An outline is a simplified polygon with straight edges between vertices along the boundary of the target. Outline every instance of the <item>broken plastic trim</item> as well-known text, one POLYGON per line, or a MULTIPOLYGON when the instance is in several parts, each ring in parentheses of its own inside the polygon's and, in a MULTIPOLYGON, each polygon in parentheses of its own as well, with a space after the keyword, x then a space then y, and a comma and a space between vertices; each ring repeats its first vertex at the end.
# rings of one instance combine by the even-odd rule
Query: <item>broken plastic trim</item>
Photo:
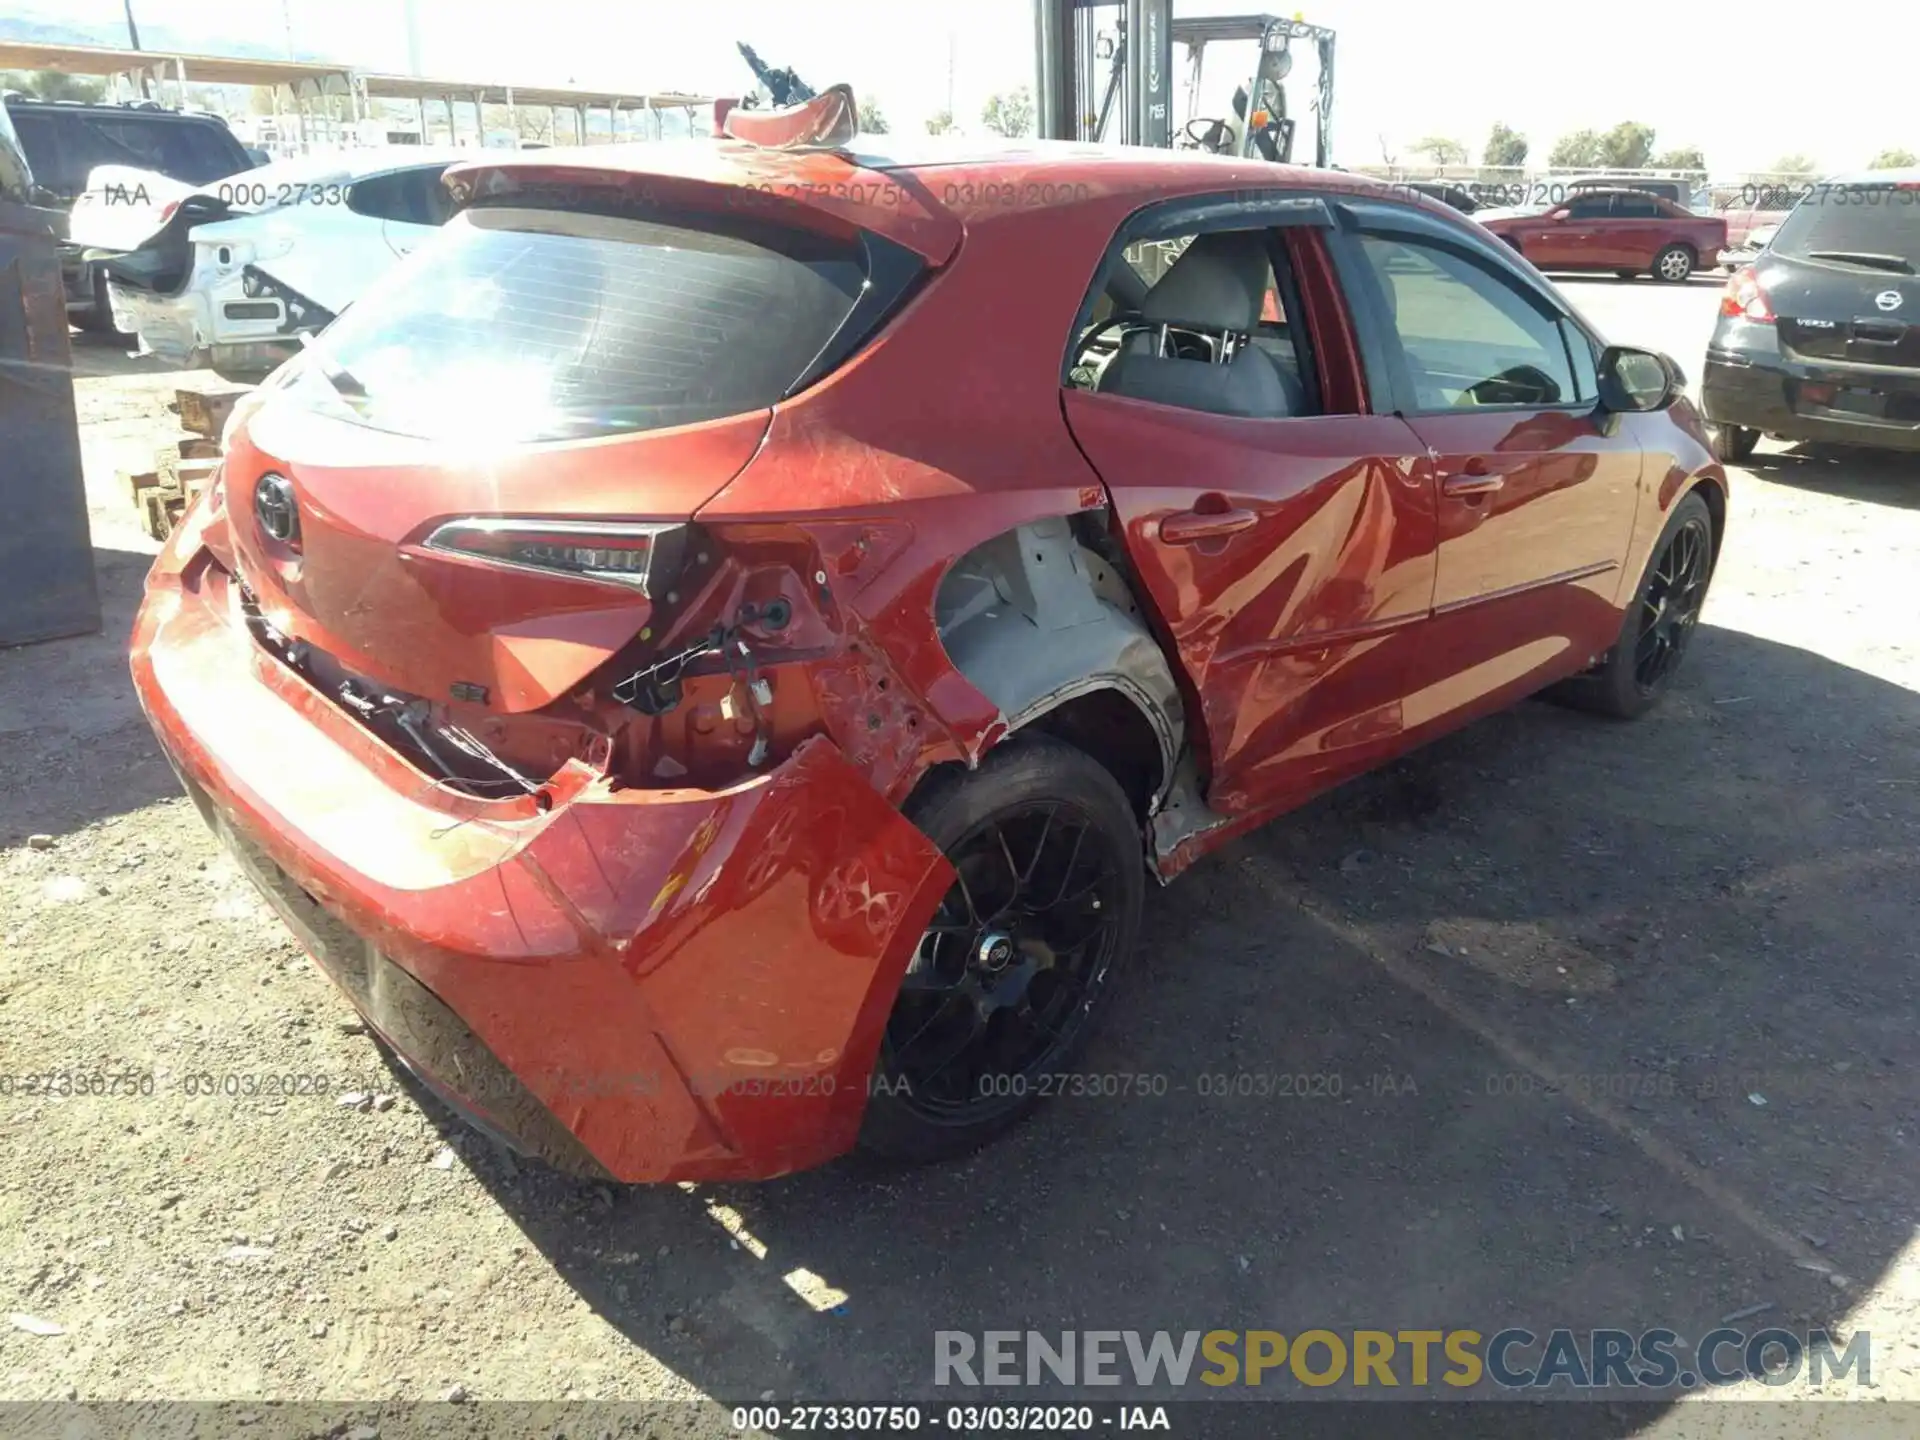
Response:
POLYGON ((731 108, 721 124, 726 137, 764 148, 793 151, 838 150, 850 143, 858 133, 858 107, 849 84, 838 84, 799 105, 765 111, 731 108))

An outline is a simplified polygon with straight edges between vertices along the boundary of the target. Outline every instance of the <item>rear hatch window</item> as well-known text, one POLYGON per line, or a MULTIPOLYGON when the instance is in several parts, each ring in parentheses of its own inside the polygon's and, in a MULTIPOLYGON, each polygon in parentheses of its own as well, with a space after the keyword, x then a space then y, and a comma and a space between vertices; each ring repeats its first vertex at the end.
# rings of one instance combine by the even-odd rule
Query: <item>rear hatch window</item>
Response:
POLYGON ((1776 315, 1780 342, 1788 353, 1805 358, 1894 367, 1920 367, 1920 286, 1913 277, 1920 275, 1920 189, 1909 184, 1879 183, 1815 187, 1778 226, 1762 262, 1793 261, 1763 274, 1776 315))
POLYGON ((634 216, 489 206, 467 210, 383 279, 317 338, 289 380, 289 390, 326 412, 373 428, 412 437, 522 443, 638 432, 711 420, 770 407, 796 387, 852 316, 869 274, 861 239, 755 224, 725 215, 634 216))
POLYGON ((1861 270, 1910 275, 1920 273, 1920 186, 1889 184, 1817 186, 1781 223, 1770 250, 1776 255, 1847 265, 1861 270))

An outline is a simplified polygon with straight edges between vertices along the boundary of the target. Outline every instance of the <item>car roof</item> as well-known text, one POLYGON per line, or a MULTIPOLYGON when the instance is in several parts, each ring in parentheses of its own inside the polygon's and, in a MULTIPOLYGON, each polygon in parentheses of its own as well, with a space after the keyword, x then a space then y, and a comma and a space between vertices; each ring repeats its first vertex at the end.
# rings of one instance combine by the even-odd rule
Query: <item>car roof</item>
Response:
POLYGON ((106 116, 118 119, 137 118, 163 121, 212 124, 224 130, 231 130, 224 116, 207 112, 184 111, 146 104, 58 101, 35 96, 14 94, 7 97, 5 103, 9 109, 30 109, 38 113, 57 115, 106 116))
POLYGON ((1860 186, 1889 184, 1907 186, 1920 185, 1920 167, 1905 167, 1897 169, 1874 170, 1834 176, 1816 184, 1860 186))
POLYGON ((1582 198, 1590 198, 1595 196, 1626 195, 1638 197, 1648 197, 1658 199, 1664 198, 1655 192, 1628 185, 1602 186, 1585 187, 1581 191, 1582 198))
POLYGON ((791 196, 927 254, 950 252, 961 224, 974 225, 1032 209, 1130 201, 1138 207, 1156 200, 1240 189, 1293 189, 1393 200, 1449 214, 1440 203, 1359 174, 1187 151, 1029 139, 1007 140, 859 136, 843 151, 784 150, 731 139, 693 139, 552 148, 535 152, 468 152, 448 176, 457 191, 485 192, 489 176, 534 178, 578 171, 667 177, 716 185, 746 187, 791 196))
POLYGON ((403 169, 450 164, 473 157, 473 150, 447 147, 384 146, 308 155, 273 161, 242 173, 250 182, 272 183, 279 180, 291 182, 336 179, 349 182, 403 169))
POLYGON ((447 174, 457 204, 516 184, 564 183, 580 174, 652 176, 670 182, 760 191, 771 200, 788 199, 837 222, 861 228, 942 265, 957 251, 963 233, 1046 216, 1060 244, 1104 244, 1123 215, 1160 200, 1238 191, 1306 190, 1388 200, 1454 217, 1441 202, 1358 175, 1185 151, 1033 140, 994 142, 907 139, 895 146, 889 137, 856 137, 846 151, 783 150, 736 140, 696 139, 474 154, 447 174))

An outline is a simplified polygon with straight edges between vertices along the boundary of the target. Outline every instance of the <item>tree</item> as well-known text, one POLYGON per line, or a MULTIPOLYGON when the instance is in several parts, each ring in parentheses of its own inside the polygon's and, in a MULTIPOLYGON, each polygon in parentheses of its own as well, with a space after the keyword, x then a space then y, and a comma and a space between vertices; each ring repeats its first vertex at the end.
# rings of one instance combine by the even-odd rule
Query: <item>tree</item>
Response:
POLYGON ((957 127, 953 114, 948 110, 943 109, 927 119, 925 123, 927 132, 931 135, 942 135, 956 132, 957 127))
POLYGON ((1676 170, 1696 170, 1703 171, 1707 169, 1703 153, 1698 147, 1682 147, 1668 150, 1662 153, 1651 162, 1654 168, 1676 170))
POLYGON ((1774 172, 1782 174, 1799 175, 1811 174, 1818 170, 1817 162, 1805 154, 1793 153, 1781 157, 1773 167, 1774 172))
POLYGON ((1639 122, 1621 122, 1600 139, 1600 163, 1612 169, 1637 169, 1647 166, 1652 153, 1655 135, 1653 127, 1639 122))
POLYGON ((858 127, 860 133, 876 135, 889 133, 889 125, 876 102, 870 99, 859 102, 858 127))
POLYGON ((993 95, 982 109, 982 120, 989 130, 1004 137, 1017 138, 1031 135, 1034 129, 1035 111, 1031 90, 1023 86, 1011 93, 993 95))
POLYGON ((1463 164, 1468 160, 1468 148, 1456 139, 1431 135, 1408 146, 1411 152, 1425 156, 1432 165, 1439 166, 1463 164))
POLYGON ((1600 163, 1601 149, 1601 138, 1594 130, 1584 129, 1563 137, 1556 142, 1549 156, 1550 165, 1556 167, 1590 167, 1600 163))
POLYGON ((1920 158, 1911 151, 1896 147, 1883 150, 1869 162, 1868 169, 1873 170, 1910 168, 1920 164, 1920 158))
POLYGON ((1483 151, 1483 164, 1493 167, 1516 168, 1525 165, 1529 151, 1529 143, 1526 138, 1501 122, 1495 122, 1483 151))
POLYGON ((30 72, 8 71, 0 73, 0 90, 20 91, 48 101, 96 102, 106 95, 106 82, 96 77, 71 75, 55 71, 38 71, 30 72))

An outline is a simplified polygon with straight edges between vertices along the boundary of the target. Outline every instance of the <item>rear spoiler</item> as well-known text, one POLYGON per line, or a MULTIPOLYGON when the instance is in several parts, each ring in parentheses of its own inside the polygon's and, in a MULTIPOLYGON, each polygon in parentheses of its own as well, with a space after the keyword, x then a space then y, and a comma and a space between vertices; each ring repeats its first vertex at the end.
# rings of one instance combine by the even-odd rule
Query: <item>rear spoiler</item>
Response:
POLYGON ((868 231, 916 253, 931 266, 945 265, 960 246, 962 223, 929 189, 910 175, 868 168, 843 148, 854 137, 858 111, 851 88, 841 84, 800 106, 755 113, 733 109, 725 118, 726 136, 717 142, 696 141, 506 153, 453 164, 442 180, 456 205, 594 206, 605 203, 686 208, 803 225, 839 233, 868 231))
POLYGON ((799 105, 764 111, 744 109, 730 104, 720 117, 724 136, 763 148, 795 151, 844 149, 858 133, 858 107, 850 86, 842 83, 799 105))

